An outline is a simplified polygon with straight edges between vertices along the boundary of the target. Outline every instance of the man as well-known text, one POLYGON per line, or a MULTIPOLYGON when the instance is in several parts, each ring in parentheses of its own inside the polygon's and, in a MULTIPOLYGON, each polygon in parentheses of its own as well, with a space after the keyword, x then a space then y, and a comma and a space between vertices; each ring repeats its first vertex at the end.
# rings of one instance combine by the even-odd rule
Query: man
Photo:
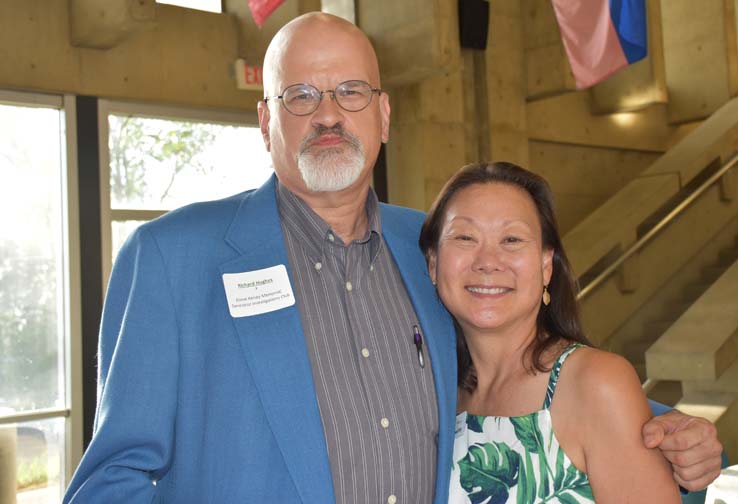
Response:
MULTIPOLYGON (((422 214, 377 203, 369 184, 380 143, 388 140, 390 108, 387 95, 381 91, 376 56, 367 38, 353 25, 330 15, 308 14, 288 23, 274 38, 265 57, 265 100, 258 105, 261 129, 277 175, 258 190, 215 202, 191 205, 141 227, 122 250, 111 277, 101 329, 98 407, 94 437, 68 490, 65 502, 167 502, 186 503, 283 502, 324 503, 393 502, 446 503, 455 415, 456 373, 453 325, 436 298, 416 242, 422 214)), ((650 423, 647 435, 680 465, 678 482, 699 487, 716 476, 720 450, 713 427, 701 420, 673 414, 650 423)))

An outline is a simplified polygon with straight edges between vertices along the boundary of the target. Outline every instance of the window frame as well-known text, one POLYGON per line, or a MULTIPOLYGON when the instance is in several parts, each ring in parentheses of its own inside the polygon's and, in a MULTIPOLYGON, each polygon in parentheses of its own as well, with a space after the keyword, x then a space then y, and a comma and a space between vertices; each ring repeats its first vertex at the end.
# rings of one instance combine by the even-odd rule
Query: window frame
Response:
POLYGON ((181 8, 211 13, 220 14, 224 13, 224 8, 223 1, 217 2, 220 4, 217 10, 213 10, 210 6, 196 5, 180 5, 180 3, 174 0, 164 1, 156 0, 155 3, 163 5, 169 5, 181 8))
POLYGON ((79 204, 75 97, 71 95, 58 95, 15 91, 0 89, 0 104, 23 107, 53 108, 59 110, 60 118, 61 165, 60 171, 62 247, 62 312, 63 348, 58 349, 63 357, 64 396, 65 408, 45 408, 0 416, 0 424, 15 424, 55 418, 64 418, 64 471, 62 475, 64 489, 68 484, 83 454, 82 363, 81 350, 82 346, 81 321, 81 286, 80 279, 81 263, 79 241, 79 204))
POLYGON ((150 118, 179 121, 206 123, 245 127, 259 127, 258 116, 255 106, 253 111, 233 111, 206 109, 114 100, 98 99, 98 119, 100 179, 100 213, 103 292, 105 292, 113 264, 112 249, 112 222, 117 221, 137 220, 146 221, 151 220, 168 212, 168 210, 136 209, 111 209, 110 174, 109 131, 108 114, 127 114, 150 118))

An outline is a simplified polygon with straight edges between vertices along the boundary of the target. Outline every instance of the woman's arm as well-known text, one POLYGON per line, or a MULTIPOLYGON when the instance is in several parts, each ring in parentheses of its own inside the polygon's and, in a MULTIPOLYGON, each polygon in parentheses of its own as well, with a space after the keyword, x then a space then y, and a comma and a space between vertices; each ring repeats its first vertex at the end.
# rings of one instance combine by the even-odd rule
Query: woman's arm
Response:
MULTIPOLYGON (((681 502, 677 485, 672 476, 671 467, 658 449, 648 449, 644 446, 641 435, 642 426, 651 418, 652 414, 635 371, 625 359, 614 354, 593 349, 583 349, 572 355, 569 370, 565 364, 557 393, 552 411, 554 426, 566 424, 565 431, 576 435, 580 450, 582 469, 588 474, 597 504, 619 503, 644 503, 677 504, 681 502), (562 399, 562 403, 556 405, 556 399, 562 399)), ((571 446, 572 436, 566 438, 571 446)))

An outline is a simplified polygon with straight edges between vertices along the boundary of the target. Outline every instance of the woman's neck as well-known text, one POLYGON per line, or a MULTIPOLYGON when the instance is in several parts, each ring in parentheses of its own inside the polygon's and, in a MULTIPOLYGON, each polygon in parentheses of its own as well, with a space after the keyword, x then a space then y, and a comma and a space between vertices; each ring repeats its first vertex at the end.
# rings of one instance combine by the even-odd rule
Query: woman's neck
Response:
MULTIPOLYGON (((458 410, 481 415, 514 416, 530 413, 539 409, 545 390, 548 374, 537 372, 530 361, 529 346, 536 336, 537 327, 533 324, 522 330, 491 333, 465 332, 465 336, 476 374, 477 384, 473 392, 459 390, 458 410)), ((548 367, 558 353, 555 348, 543 356, 544 364, 548 367)))
POLYGON ((487 331, 465 330, 464 335, 476 373, 477 381, 477 387, 485 388, 496 382, 505 381, 509 376, 518 376, 521 369, 525 370, 523 363, 524 355, 530 343, 535 339, 537 327, 533 324, 526 327, 520 327, 502 331, 487 331))

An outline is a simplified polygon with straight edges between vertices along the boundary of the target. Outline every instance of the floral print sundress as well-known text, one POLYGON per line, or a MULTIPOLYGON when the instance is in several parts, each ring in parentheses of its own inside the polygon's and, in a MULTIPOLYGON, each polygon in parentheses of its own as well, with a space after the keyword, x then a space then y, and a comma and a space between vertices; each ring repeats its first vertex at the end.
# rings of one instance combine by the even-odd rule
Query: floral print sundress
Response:
POLYGON ((529 415, 510 417, 469 415, 466 411, 457 415, 454 449, 449 498, 450 504, 501 504, 505 503, 526 504, 583 504, 595 502, 587 475, 576 468, 561 448, 554 433, 549 409, 563 363, 572 352, 583 345, 575 343, 562 352, 552 368, 542 409, 529 415))

